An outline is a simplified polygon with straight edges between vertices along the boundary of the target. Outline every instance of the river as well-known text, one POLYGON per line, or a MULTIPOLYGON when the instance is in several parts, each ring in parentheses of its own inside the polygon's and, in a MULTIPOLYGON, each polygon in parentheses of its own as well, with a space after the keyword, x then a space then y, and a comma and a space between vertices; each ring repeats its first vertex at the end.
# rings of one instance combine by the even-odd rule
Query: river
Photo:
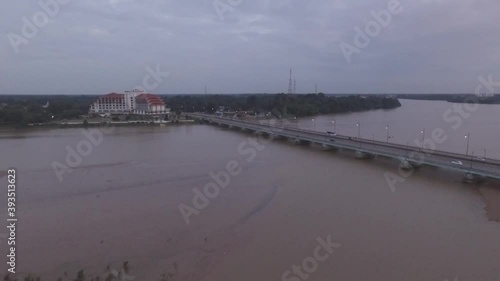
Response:
MULTIPOLYGON (((500 281, 500 186, 495 183, 477 186, 462 184, 460 174, 435 168, 423 167, 391 189, 385 177, 387 173, 398 174, 397 162, 389 159, 357 160, 350 154, 278 141, 255 140, 252 135, 208 125, 182 125, 162 127, 126 127, 109 129, 89 138, 80 129, 0 131, 0 178, 8 168, 17 168, 17 272, 34 273, 46 280, 73 280, 79 270, 84 269, 87 276, 100 276, 121 268, 128 261, 128 280, 159 280, 162 274, 171 274, 173 280, 217 281, 222 280, 455 280, 500 281), (195 191, 215 182, 214 177, 224 182, 214 195, 196 203, 207 206, 198 209, 193 202, 195 191), (179 206, 191 208, 192 213, 182 215, 179 206), (68 151, 85 151, 75 160, 68 151), (334 247, 322 247, 328 239, 334 247), (70 167, 66 157, 78 164, 70 167), (53 167, 59 167, 59 179, 53 167), (321 259, 316 255, 320 245, 321 259)), ((442 129, 448 140, 436 145, 438 149, 465 154, 469 140, 469 153, 500 159, 500 106, 480 105, 477 109, 456 111, 455 105, 446 102, 401 100, 402 108, 298 119, 299 128, 321 131, 336 131, 340 134, 382 140, 418 146, 418 140, 432 139, 432 131, 442 129)), ((2 235, 0 263, 6 265, 7 243, 2 235)), ((6 192, 1 192, 0 200, 6 203, 6 192)), ((7 219, 5 210, 0 212, 3 222, 7 219)))

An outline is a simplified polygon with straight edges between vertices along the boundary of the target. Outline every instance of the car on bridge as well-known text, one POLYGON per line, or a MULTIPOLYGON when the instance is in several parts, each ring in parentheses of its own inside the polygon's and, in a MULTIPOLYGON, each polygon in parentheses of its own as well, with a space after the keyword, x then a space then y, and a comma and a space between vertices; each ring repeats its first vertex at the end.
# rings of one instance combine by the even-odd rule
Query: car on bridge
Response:
POLYGON ((451 161, 452 164, 457 165, 463 165, 462 161, 454 160, 456 161, 451 161))

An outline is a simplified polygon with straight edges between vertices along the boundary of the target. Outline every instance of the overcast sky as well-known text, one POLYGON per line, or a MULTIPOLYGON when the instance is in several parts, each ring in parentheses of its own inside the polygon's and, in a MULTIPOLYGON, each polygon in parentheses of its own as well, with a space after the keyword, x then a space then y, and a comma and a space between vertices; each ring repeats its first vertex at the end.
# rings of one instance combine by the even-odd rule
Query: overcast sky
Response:
MULTIPOLYGON (((121 91, 142 85, 148 66, 171 74, 150 92, 161 94, 203 93, 206 83, 209 93, 268 93, 287 92, 289 67, 293 68, 298 92, 314 92, 314 86, 326 93, 435 93, 474 92, 480 75, 486 76, 492 74, 500 81, 500 0, 401 0, 402 12, 394 15, 389 25, 364 48, 348 63, 339 46, 343 42, 354 45, 355 27, 363 28, 372 18, 371 11, 387 10, 388 0, 243 0, 231 10, 219 16, 212 0, 63 0, 70 3, 58 5, 60 10, 30 39, 23 35, 23 16, 33 23, 33 15, 43 11, 37 1, 4 1, 0 14, 0 94, 103 94, 114 91, 121 91)), ((238 0, 220 0, 220 3, 238 3, 238 0)))

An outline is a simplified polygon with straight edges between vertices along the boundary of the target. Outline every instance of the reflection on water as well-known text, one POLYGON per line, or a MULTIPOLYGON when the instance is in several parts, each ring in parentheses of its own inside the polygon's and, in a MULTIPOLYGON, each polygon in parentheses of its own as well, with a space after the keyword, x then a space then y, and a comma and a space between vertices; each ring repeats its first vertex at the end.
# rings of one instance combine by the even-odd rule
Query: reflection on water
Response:
MULTIPOLYGON (((17 166, 19 208, 18 248, 19 266, 23 272, 34 272, 52 280, 67 273, 72 277, 83 267, 88 274, 97 274, 128 261, 135 280, 158 280, 161 275, 171 273, 178 280, 281 280, 282 273, 309 256, 317 243, 316 238, 331 235, 333 241, 342 244, 307 280, 450 280, 457 276, 462 280, 497 280, 500 273, 500 224, 494 221, 499 219, 500 196, 497 187, 477 188, 462 184, 460 174, 429 167, 423 168, 391 192, 383 174, 388 171, 397 172, 397 162, 388 159, 356 160, 348 153, 325 152, 315 148, 294 145, 285 141, 268 143, 249 163, 247 156, 238 154, 238 146, 251 135, 203 125, 156 128, 120 128, 104 136, 103 140, 80 165, 65 175, 61 184, 50 166, 55 160, 64 163, 67 152, 65 146, 75 147, 84 137, 79 129, 18 132, 23 138, 1 138, 0 171, 17 166), (244 172, 231 178, 230 184, 186 225, 178 209, 179 204, 193 202, 193 188, 201 189, 211 181, 210 172, 223 170, 231 159, 241 164, 244 172)), ((352 122, 361 122, 364 134, 375 134, 375 138, 383 138, 386 122, 391 125, 391 134, 404 141, 417 137, 420 126, 447 126, 439 118, 442 110, 450 105, 444 103, 403 101, 403 107, 392 111, 377 111, 337 116, 340 134, 353 134, 352 122)), ((495 107, 476 111, 458 130, 448 129, 450 141, 443 144, 443 149, 460 149, 464 141, 451 139, 471 131, 474 150, 485 147, 491 155, 500 155, 493 142, 500 136, 490 134, 495 107)), ((331 116, 317 117, 317 130, 326 130, 331 116)), ((309 119, 302 119, 300 125, 306 127, 309 119)), ((6 193, 1 193, 0 200, 6 201, 6 193)), ((0 255, 0 262, 5 263, 5 255, 0 255)), ((0 245, 5 252, 6 243, 0 245)))

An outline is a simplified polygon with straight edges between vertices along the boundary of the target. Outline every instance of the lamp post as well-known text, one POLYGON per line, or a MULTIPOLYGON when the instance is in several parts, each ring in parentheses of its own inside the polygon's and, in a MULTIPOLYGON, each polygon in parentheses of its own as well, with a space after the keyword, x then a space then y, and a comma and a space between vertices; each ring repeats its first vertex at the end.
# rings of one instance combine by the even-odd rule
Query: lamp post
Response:
POLYGON ((469 132, 466 136, 465 134, 465 139, 467 140, 466 151, 466 156, 468 155, 469 147, 470 138, 470 134, 469 132))
POLYGON ((423 149, 424 148, 425 134, 425 130, 424 128, 421 132, 422 136, 422 143, 421 148, 423 149))
POLYGON ((474 155, 474 151, 472 151, 470 161, 470 170, 472 170, 473 159, 474 155))
POLYGON ((407 142, 406 145, 406 158, 408 158, 409 152, 409 142, 407 142))
POLYGON ((359 146, 361 149, 361 146, 360 133, 361 127, 359 121, 356 125, 358 128, 358 138, 359 146))
POLYGON ((332 123, 334 127, 334 133, 336 134, 337 133, 336 126, 336 121, 334 120, 333 119, 332 123))
POLYGON ((386 142, 389 143, 389 125, 387 125, 386 128, 386 134, 387 132, 386 137, 386 142))
POLYGON ((312 121, 314 125, 314 131, 316 131, 316 123, 314 118, 313 117, 312 121))

